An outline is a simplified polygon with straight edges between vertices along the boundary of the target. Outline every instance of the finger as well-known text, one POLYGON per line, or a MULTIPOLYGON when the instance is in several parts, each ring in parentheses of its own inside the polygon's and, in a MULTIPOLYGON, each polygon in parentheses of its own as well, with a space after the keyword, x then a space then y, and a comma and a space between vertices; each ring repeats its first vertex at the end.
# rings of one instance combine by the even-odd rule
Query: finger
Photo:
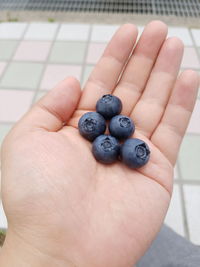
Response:
POLYGON ((115 86, 119 78, 119 76, 132 50, 136 40, 137 36, 137 29, 134 25, 130 24, 125 24, 117 31, 111 40, 101 58, 94 69, 89 78, 85 86, 79 105, 78 109, 83 110, 91 110, 95 109, 96 101, 104 94, 111 93, 115 86))
POLYGON ((166 40, 162 47, 145 89, 140 99, 133 110, 131 116, 134 120, 136 124, 138 129, 141 133, 147 137, 151 136, 152 133, 158 124, 162 116, 169 98, 177 76, 180 66, 183 53, 183 44, 178 38, 174 37, 166 40))
POLYGON ((120 81, 117 86, 113 94, 117 96, 121 99, 123 104, 123 108, 122 113, 128 115, 129 115, 131 111, 137 102, 143 90, 144 89, 152 68, 157 57, 159 51, 166 37, 167 33, 167 26, 163 22, 159 21, 153 21, 146 26, 136 47, 133 54, 130 59, 122 76, 120 81))
POLYGON ((153 134, 151 140, 169 160, 173 164, 175 164, 180 145, 183 137, 185 133, 187 127, 194 107, 198 89, 199 85, 199 75, 195 72, 191 70, 187 70, 182 73, 178 78, 162 119, 157 128, 153 134))
POLYGON ((57 131, 62 128, 64 123, 70 118, 74 111, 78 103, 81 93, 79 82, 75 78, 71 77, 62 81, 52 90, 34 105, 30 111, 23 117, 18 126, 22 126, 30 128, 39 128, 44 129, 48 131, 57 131))

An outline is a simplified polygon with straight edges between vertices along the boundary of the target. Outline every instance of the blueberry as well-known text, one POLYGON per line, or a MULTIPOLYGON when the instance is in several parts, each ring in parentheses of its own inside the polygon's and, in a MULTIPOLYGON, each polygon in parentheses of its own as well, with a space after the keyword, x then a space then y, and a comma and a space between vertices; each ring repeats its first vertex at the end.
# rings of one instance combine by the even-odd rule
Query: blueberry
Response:
POLYGON ((122 115, 118 115, 114 117, 113 117, 110 122, 109 125, 109 130, 111 135, 119 139, 125 139, 129 137, 134 133, 135 129, 135 127, 133 121, 129 117, 122 115))
POLYGON ((97 101, 96 107, 96 111, 102 115, 105 119, 110 119, 114 116, 120 114, 120 113, 122 109, 122 104, 121 100, 117 97, 113 95, 107 94, 108 95, 103 95, 102 98, 97 101))
POLYGON ((90 141, 92 141, 98 136, 104 133, 106 128, 106 122, 103 116, 96 112, 86 112, 80 119, 78 125, 79 131, 81 135, 90 141))
POLYGON ((122 146, 120 153, 121 153, 121 158, 124 163, 131 168, 139 168, 146 164, 148 161, 150 157, 150 151, 148 145, 143 141, 139 139, 133 138, 126 140, 122 146))
POLYGON ((118 141, 115 137, 108 135, 100 135, 95 139, 93 143, 92 150, 93 154, 97 161, 98 161, 105 164, 110 164, 115 162, 118 158, 120 150, 120 145, 118 141))

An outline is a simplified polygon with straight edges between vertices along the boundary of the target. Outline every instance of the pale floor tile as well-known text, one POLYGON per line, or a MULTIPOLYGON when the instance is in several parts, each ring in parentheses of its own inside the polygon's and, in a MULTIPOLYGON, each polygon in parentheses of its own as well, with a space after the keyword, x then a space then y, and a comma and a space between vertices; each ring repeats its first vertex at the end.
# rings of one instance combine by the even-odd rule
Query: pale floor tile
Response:
POLYGON ((187 217, 189 228, 189 230, 190 240, 194 243, 198 245, 200 245, 200 186, 194 185, 184 185, 184 191, 187 217))
POLYGON ((165 219, 165 223, 169 226, 180 235, 184 236, 185 233, 184 232, 183 218, 182 209, 182 205, 180 197, 180 190, 178 185, 174 185, 173 193, 170 205, 165 219))
POLYGON ((12 124, 7 124, 3 125, 5 124, 0 124, 0 145, 1 145, 5 137, 11 129, 12 128, 12 124))
POLYGON ((196 45, 200 47, 200 29, 192 29, 191 31, 196 45))
POLYGON ((86 24, 72 24, 68 23, 70 24, 62 24, 59 31, 57 36, 57 40, 63 40, 80 41, 87 41, 89 33, 90 25, 86 24))
POLYGON ((9 90, 5 90, 1 89, 0 92, 0 121, 5 122, 14 122, 20 119, 29 108, 30 107, 34 92, 29 91, 9 90))
POLYGON ((98 60, 99 60, 103 53, 105 49, 106 45, 107 44, 97 43, 92 43, 89 45, 88 52, 86 60, 87 63, 96 64, 98 60))
POLYGON ((184 53, 182 62, 181 67, 184 68, 200 68, 200 64, 197 53, 196 52, 195 48, 191 47, 185 47, 184 49, 184 53))
POLYGON ((110 41, 110 40, 116 31, 119 27, 119 25, 93 25, 92 29, 91 40, 91 41, 96 42, 106 42, 110 41))
POLYGON ((197 100, 195 105, 194 110, 191 117, 189 125, 187 129, 187 133, 195 133, 200 134, 200 125, 199 121, 200 115, 200 100, 197 100))
POLYGON ((29 40, 52 40, 54 37, 56 33, 57 27, 58 29, 58 24, 56 23, 31 23, 28 28, 26 33, 24 39, 29 40))
POLYGON ((0 60, 3 61, 10 60, 18 44, 18 41, 14 40, 0 40, 0 60))
POLYGON ((169 27, 168 30, 168 36, 171 37, 178 37, 183 41, 184 45, 188 46, 192 46, 193 44, 192 40, 190 36, 189 31, 187 28, 181 27, 169 27))
POLYGON ((181 176, 184 180, 190 180, 198 182, 200 182, 200 166, 199 161, 200 141, 200 135, 192 135, 186 134, 188 135, 185 135, 183 140, 179 154, 179 160, 178 158, 180 168, 181 176))
POLYGON ((0 62, 0 76, 1 76, 7 64, 6 62, 0 62))
POLYGON ((38 63, 24 62, 11 62, 6 70, 6 71, 1 81, 1 86, 6 88, 9 87, 17 89, 17 88, 22 89, 20 88, 29 89, 35 89, 38 85, 43 68, 43 64, 38 63))
POLYGON ((33 41, 35 42, 27 41, 22 41, 18 47, 18 48, 14 56, 14 60, 31 61, 45 61, 49 53, 50 48, 51 46, 51 42, 45 42, 33 41))
POLYGON ((6 229, 7 227, 7 221, 3 208, 1 200, 0 203, 0 229, 6 229))
POLYGON ((49 59, 50 62, 55 63, 79 63, 79 64, 83 62, 86 48, 86 42, 64 42, 58 41, 60 42, 55 42, 52 49, 49 59))
POLYGON ((9 22, 7 23, 0 23, 0 39, 20 39, 22 36, 26 28, 27 24, 25 23, 13 23, 9 22))
POLYGON ((174 167, 174 178, 176 181, 179 177, 177 165, 174 167))
POLYGON ((69 65, 63 65, 51 64, 53 65, 48 65, 45 71, 40 87, 42 89, 48 90, 53 88, 57 83, 69 76, 73 76, 77 78, 78 80, 80 79, 81 71, 81 66, 69 65))

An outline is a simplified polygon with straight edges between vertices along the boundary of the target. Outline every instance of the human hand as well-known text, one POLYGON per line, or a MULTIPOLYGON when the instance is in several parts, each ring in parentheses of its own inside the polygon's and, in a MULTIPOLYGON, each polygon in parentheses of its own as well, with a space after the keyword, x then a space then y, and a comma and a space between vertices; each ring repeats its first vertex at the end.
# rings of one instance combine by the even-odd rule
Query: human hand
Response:
MULTIPOLYGON (((75 79, 70 78, 63 81, 36 104, 15 126, 5 140, 2 150, 2 192, 3 202, 8 221, 8 229, 6 241, 2 254, 9 255, 9 245, 16 244, 15 239, 20 245, 15 249, 18 254, 23 254, 22 250, 34 255, 40 255, 42 266, 119 267, 132 266, 141 257, 157 234, 162 224, 168 208, 172 192, 173 178, 173 169, 181 142, 194 106, 199 80, 198 75, 192 71, 184 71, 177 80, 177 76, 183 52, 183 44, 178 38, 170 38, 166 40, 167 28, 162 22, 155 21, 147 25, 130 58, 131 53, 137 37, 137 31, 135 26, 128 24, 121 27, 108 45, 101 59, 97 64, 85 86, 85 90, 81 93, 79 84, 75 79), (131 116, 136 126, 134 137, 142 139, 150 146, 151 154, 148 164, 137 170, 130 169, 120 162, 110 165, 102 165, 95 160, 91 152, 91 143, 82 138, 77 129, 78 120, 85 112, 94 110, 96 102, 103 95, 111 92, 122 100, 123 106, 122 114, 131 116)), ((24 260, 24 267, 28 263, 31 257, 26 256, 24 260)))

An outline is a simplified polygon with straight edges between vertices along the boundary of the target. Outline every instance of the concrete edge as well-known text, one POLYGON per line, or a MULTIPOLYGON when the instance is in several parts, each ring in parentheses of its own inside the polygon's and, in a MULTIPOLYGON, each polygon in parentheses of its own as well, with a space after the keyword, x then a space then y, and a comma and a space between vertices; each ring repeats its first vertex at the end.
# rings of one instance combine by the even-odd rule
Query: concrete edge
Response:
POLYGON ((122 24, 127 22, 134 23, 138 25, 143 25, 147 23, 152 20, 161 20, 170 26, 185 26, 189 27, 200 28, 200 18, 186 17, 167 16, 142 14, 131 14, 117 13, 115 14, 111 13, 77 12, 63 12, 41 11, 0 11, 0 18, 1 22, 8 21, 30 22, 31 21, 68 22, 94 23, 107 24, 122 24))

